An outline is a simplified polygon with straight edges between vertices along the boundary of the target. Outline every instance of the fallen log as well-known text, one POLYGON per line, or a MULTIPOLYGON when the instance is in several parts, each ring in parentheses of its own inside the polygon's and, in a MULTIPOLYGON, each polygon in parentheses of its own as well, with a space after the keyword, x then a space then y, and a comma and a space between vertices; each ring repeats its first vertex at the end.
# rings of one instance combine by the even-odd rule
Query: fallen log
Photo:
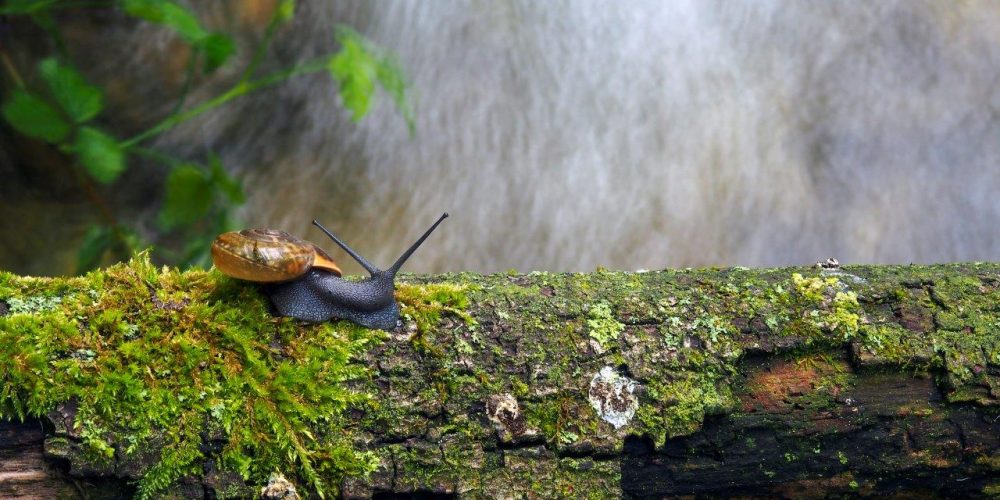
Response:
POLYGON ((0 273, 0 418, 0 497, 68 495, 254 497, 280 472, 305 496, 323 493, 358 499, 383 494, 493 496, 763 496, 788 498, 863 495, 992 497, 1000 492, 1000 265, 978 263, 931 266, 862 266, 768 269, 729 268, 628 273, 528 274, 405 276, 396 289, 403 313, 402 325, 389 335, 340 322, 314 326, 272 316, 256 287, 210 272, 157 269, 143 257, 78 278, 40 279, 0 273))

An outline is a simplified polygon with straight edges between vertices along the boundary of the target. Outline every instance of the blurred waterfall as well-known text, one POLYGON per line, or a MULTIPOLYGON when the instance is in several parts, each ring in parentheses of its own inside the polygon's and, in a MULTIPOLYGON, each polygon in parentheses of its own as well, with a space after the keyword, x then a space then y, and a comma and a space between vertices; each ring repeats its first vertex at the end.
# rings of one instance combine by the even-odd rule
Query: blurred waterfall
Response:
MULTIPOLYGON (((411 82, 418 126, 413 137, 387 98, 360 124, 351 123, 326 75, 297 79, 190 123, 160 139, 158 145, 190 156, 218 150, 225 164, 245 175, 249 202, 242 214, 248 225, 278 227, 320 242, 324 238, 308 226, 313 217, 323 221, 374 262, 387 265, 443 210, 453 215, 406 267, 412 271, 593 270, 597 265, 625 269, 720 265, 770 266, 813 263, 832 255, 844 263, 1000 260, 1000 2, 907 0, 818 2, 690 0, 662 1, 353 1, 301 0, 293 26, 280 31, 265 70, 331 51, 333 25, 346 23, 397 55, 411 82)), ((92 78, 137 79, 126 91, 136 108, 162 103, 162 87, 144 66, 144 53, 166 44, 141 24, 123 34, 125 65, 114 57, 96 58, 92 78)), ((194 103, 220 88, 208 81, 190 97, 194 103)))

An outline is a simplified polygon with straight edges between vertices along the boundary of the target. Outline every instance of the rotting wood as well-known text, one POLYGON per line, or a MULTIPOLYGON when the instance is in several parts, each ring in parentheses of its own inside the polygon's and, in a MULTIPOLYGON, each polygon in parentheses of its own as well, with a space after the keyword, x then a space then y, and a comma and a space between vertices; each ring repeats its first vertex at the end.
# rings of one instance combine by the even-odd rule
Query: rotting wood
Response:
MULTIPOLYGON (((380 464, 368 478, 347 477, 339 485, 345 497, 366 497, 381 493, 430 493, 465 496, 677 496, 681 495, 819 497, 834 495, 910 495, 990 497, 1000 492, 1000 266, 991 263, 938 266, 854 266, 837 269, 715 269, 637 273, 451 275, 406 277, 400 291, 406 317, 403 327, 361 355, 359 364, 372 368, 371 378, 352 381, 351 388, 370 395, 375 403, 349 408, 343 426, 357 448, 376 452, 380 464), (468 304, 414 320, 421 307, 407 293, 443 282, 460 291, 468 304), (434 318, 422 331, 416 324, 434 318)), ((38 477, 37 488, 54 488, 72 478, 83 488, 128 488, 157 457, 156 444, 139 465, 94 466, 85 460, 71 400, 46 415, 48 430, 43 436, 38 425, 6 425, 3 432, 30 432, 16 448, 36 459, 45 440, 47 467, 63 475, 38 477)), ((217 463, 227 436, 209 431, 201 435, 202 473, 179 478, 166 492, 177 494, 254 494, 266 478, 243 479, 217 463)), ((160 300, 189 298, 162 282, 160 300)), ((17 280, 8 276, 7 294, 17 280)))

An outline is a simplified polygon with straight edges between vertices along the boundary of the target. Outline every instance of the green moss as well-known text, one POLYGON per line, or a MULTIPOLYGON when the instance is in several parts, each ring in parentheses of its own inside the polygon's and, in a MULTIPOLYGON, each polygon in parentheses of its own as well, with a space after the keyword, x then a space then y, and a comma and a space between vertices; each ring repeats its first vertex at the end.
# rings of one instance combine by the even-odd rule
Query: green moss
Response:
POLYGON ((527 405, 524 411, 527 423, 530 428, 539 429, 548 442, 554 443, 559 442, 561 436, 567 429, 575 415, 570 414, 570 410, 573 406, 573 400, 558 396, 544 399, 527 405))
POLYGON ((476 322, 471 316, 464 312, 470 303, 467 294, 468 286, 457 285, 448 283, 435 283, 421 285, 402 283, 397 286, 396 297, 401 305, 401 314, 415 321, 420 332, 427 332, 440 322, 442 313, 450 313, 461 318, 468 325, 472 326, 476 322))
POLYGON ((706 415, 727 413, 736 404, 736 400, 730 388, 714 370, 708 369, 703 372, 682 372, 668 380, 650 380, 645 385, 647 400, 641 401, 635 416, 638 422, 638 432, 651 436, 658 442, 663 442, 665 439, 693 433, 700 429, 706 415))
POLYGON ((983 486, 982 493, 986 496, 992 498, 1000 498, 1000 483, 993 483, 983 486))
POLYGON ((348 389, 344 382, 366 377, 369 369, 351 361, 384 335, 345 323, 312 325, 271 317, 255 288, 212 272, 157 270, 143 254, 132 261, 79 278, 46 280, 3 276, 3 301, 11 305, 11 315, 0 318, 0 350, 10 354, 0 358, 0 372, 6 374, 0 398, 0 418, 43 416, 60 403, 74 399, 78 408, 75 419, 85 454, 135 466, 142 476, 138 486, 141 497, 156 493, 184 475, 200 475, 204 456, 201 433, 206 421, 226 434, 225 445, 218 455, 218 465, 260 483, 275 469, 294 473, 321 493, 342 477, 372 471, 375 457, 355 448, 338 429, 344 408, 366 404, 369 396, 348 389), (157 450, 152 460, 144 460, 150 446, 157 450))
POLYGON ((932 340, 928 336, 915 334, 894 323, 887 323, 874 325, 864 325, 859 329, 860 345, 873 359, 869 362, 880 364, 909 365, 921 368, 941 367, 940 359, 935 354, 932 340))

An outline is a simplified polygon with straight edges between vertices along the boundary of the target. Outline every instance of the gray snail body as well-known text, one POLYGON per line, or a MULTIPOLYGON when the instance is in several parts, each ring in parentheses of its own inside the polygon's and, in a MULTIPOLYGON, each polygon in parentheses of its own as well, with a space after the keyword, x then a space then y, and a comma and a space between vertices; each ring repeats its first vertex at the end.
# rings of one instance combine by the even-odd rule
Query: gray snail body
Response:
POLYGON ((365 327, 389 330, 396 328, 399 320, 399 307, 394 298, 394 279, 401 266, 448 215, 444 213, 389 269, 382 270, 375 267, 315 220, 313 222, 370 273, 370 277, 357 281, 349 281, 342 278, 339 269, 313 244, 273 230, 248 230, 220 235, 212 246, 212 256, 217 268, 228 275, 262 283, 262 289, 271 301, 278 315, 290 317, 310 322, 321 322, 333 319, 346 319, 365 327), (298 255, 304 252, 308 254, 311 248, 317 252, 316 264, 300 265, 300 261, 309 260, 298 255), (273 251, 265 243, 279 248, 273 251), (289 262, 293 256, 295 264, 289 262))
POLYGON ((395 329, 399 315, 399 308, 393 297, 394 284, 391 277, 384 274, 354 282, 345 280, 328 271, 318 270, 311 270, 300 278, 291 282, 266 285, 264 289, 279 315, 291 317, 310 322, 322 322, 334 318, 346 319, 366 327, 390 330, 395 329), (329 300, 334 296, 338 300, 329 300))

